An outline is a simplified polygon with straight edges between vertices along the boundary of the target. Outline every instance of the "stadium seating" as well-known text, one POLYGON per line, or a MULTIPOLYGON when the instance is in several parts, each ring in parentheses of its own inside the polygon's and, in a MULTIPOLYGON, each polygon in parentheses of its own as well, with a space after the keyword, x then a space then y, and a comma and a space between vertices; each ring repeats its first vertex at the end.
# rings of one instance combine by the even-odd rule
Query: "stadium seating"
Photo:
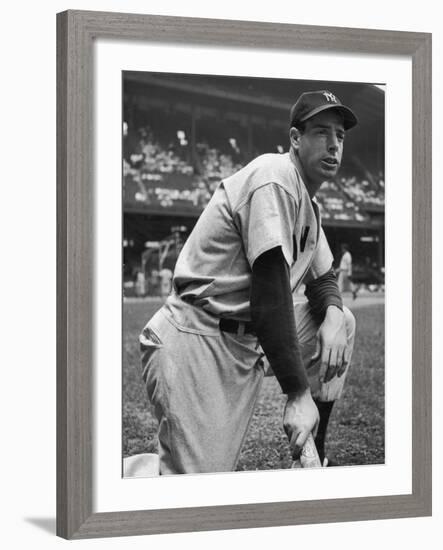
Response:
MULTIPOLYGON (((227 140, 223 151, 219 148, 203 140, 196 144, 194 166, 190 161, 190 148, 183 131, 176 129, 164 130, 157 136, 149 126, 137 130, 132 136, 125 136, 123 171, 124 177, 124 199, 126 205, 143 205, 160 208, 179 208, 199 213, 207 204, 220 181, 241 168, 245 161, 237 144, 230 145, 227 140)), ((368 214, 364 211, 369 208, 384 209, 384 179, 382 173, 375 176, 368 174, 365 179, 359 179, 355 176, 342 177, 336 182, 325 182, 316 197, 323 219, 338 222, 364 222, 368 220, 368 214)))
POLYGON ((359 209, 358 205, 345 194, 340 186, 334 182, 325 182, 315 196, 320 207, 321 215, 323 220, 346 221, 353 221, 362 222, 367 220, 367 215, 359 209))
POLYGON ((340 184, 344 192, 356 203, 365 206, 373 205, 374 206, 384 207, 384 178, 380 173, 377 178, 370 176, 367 179, 359 180, 355 177, 341 178, 340 184))

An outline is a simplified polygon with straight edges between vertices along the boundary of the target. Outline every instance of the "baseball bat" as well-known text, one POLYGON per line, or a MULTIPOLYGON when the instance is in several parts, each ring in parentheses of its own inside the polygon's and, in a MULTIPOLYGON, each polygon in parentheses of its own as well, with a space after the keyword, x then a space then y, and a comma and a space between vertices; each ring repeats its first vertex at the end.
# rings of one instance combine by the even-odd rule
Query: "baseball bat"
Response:
POLYGON ((322 466, 316 447, 312 434, 310 434, 307 439, 304 445, 299 458, 292 463, 292 468, 318 468, 322 466))

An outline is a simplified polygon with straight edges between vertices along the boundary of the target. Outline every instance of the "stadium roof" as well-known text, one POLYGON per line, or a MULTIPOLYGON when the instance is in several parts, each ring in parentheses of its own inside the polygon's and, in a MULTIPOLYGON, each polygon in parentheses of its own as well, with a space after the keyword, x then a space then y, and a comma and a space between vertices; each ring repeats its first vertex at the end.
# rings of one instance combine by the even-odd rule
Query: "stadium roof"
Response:
POLYGON ((132 83, 141 87, 152 86, 182 93, 184 98, 189 95, 211 98, 217 98, 230 102, 236 102, 282 110, 287 113, 300 94, 306 91, 322 89, 327 89, 339 97, 341 101, 355 111, 362 125, 367 126, 384 121, 384 103, 385 99, 384 86, 380 84, 316 80, 280 79, 255 77, 242 77, 164 73, 132 72, 124 72, 125 80, 128 84, 132 83))

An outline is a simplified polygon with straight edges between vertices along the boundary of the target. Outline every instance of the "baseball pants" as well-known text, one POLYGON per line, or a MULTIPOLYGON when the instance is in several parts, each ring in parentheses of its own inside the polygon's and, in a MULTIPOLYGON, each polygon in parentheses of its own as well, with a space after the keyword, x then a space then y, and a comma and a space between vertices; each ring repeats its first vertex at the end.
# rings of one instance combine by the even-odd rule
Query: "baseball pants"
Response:
MULTIPOLYGON (((235 470, 240 453, 267 368, 265 357, 255 335, 247 334, 240 335, 221 331, 216 317, 183 301, 175 295, 170 295, 163 306, 146 325, 140 337, 143 379, 159 425, 158 429, 160 470, 161 475, 185 473, 219 472, 235 470)), ((313 320, 307 303, 297 303, 294 307, 298 336, 310 383, 313 397, 321 401, 331 401, 340 397, 347 372, 320 387, 318 378, 319 364, 310 364, 310 357, 314 354, 318 327, 313 320)), ((355 328, 355 322, 351 312, 345 307, 345 312, 349 345, 353 347, 355 328)))

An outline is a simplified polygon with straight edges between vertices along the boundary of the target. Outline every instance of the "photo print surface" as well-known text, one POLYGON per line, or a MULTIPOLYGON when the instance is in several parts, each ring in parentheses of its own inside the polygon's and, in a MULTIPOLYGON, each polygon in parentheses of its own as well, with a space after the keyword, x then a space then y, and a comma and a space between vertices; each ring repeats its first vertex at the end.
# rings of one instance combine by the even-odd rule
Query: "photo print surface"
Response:
POLYGON ((285 469, 316 466, 327 467, 380 464, 385 463, 385 329, 385 245, 385 93, 383 84, 142 72, 123 72, 122 142, 123 242, 123 368, 122 453, 124 477, 285 469))

